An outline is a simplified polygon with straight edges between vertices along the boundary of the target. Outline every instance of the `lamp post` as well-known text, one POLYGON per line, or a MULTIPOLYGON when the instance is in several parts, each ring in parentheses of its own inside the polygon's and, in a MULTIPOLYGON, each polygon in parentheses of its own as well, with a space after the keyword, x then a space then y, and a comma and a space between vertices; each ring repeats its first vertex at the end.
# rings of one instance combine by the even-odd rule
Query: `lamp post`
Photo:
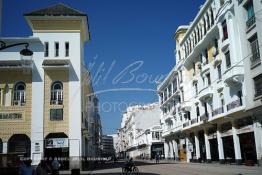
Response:
POLYGON ((25 45, 25 49, 22 49, 20 52, 21 55, 26 56, 32 56, 33 54, 33 52, 32 51, 28 49, 29 43, 24 42, 18 43, 7 45, 6 42, 0 40, 0 51, 5 49, 21 45, 25 45))

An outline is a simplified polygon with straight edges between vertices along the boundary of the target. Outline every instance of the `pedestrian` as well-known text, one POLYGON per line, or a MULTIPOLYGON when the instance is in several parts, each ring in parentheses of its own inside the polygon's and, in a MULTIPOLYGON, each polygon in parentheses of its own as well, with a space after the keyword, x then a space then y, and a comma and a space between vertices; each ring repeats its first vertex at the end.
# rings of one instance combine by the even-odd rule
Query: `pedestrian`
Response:
POLYGON ((159 164, 159 161, 160 157, 158 152, 156 156, 155 155, 156 163, 157 164, 159 164))
POLYGON ((51 167, 52 165, 52 175, 58 175, 59 174, 59 170, 60 164, 57 159, 56 157, 55 157, 52 162, 51 167))
POLYGON ((31 165, 32 162, 31 159, 27 159, 29 160, 25 160, 20 166, 19 171, 19 175, 34 175, 35 173, 35 172, 32 166, 31 165))
POLYGON ((50 171, 45 161, 43 160, 41 160, 36 169, 36 175, 48 175, 49 170, 50 171))

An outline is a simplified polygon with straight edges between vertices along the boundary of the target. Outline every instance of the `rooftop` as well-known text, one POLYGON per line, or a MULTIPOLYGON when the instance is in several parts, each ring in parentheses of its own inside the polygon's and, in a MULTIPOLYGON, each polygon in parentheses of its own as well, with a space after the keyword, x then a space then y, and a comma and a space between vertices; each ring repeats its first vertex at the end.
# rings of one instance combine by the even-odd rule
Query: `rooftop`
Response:
POLYGON ((68 6, 62 3, 58 3, 58 4, 53 5, 46 8, 44 8, 37 10, 24 14, 24 16, 86 16, 86 14, 82 12, 68 6))

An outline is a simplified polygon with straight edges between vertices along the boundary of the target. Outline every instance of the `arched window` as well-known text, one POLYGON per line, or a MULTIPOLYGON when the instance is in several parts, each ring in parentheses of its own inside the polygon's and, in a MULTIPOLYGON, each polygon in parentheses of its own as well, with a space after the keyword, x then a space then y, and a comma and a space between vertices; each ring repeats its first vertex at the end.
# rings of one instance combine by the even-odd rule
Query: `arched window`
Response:
POLYGON ((25 83, 21 82, 19 82, 15 85, 14 89, 14 93, 13 100, 14 105, 24 105, 26 102, 26 87, 25 83))
POLYGON ((57 81, 53 83, 51 87, 51 99, 50 103, 53 104, 54 104, 58 105, 63 104, 63 84, 61 82, 57 81))

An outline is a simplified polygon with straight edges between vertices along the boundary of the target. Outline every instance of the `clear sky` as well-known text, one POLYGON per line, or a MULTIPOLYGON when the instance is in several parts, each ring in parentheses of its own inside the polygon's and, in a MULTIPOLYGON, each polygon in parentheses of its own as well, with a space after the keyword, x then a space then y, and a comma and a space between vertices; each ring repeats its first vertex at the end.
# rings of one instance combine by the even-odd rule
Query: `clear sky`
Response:
POLYGON ((173 36, 176 30, 179 25, 187 25, 194 18, 198 11, 200 6, 206 0, 59 0, 4 0, 3 5, 3 23, 2 36, 26 36, 33 35, 22 14, 57 3, 62 2, 87 14, 88 15, 91 39, 85 46, 85 61, 92 74, 94 88, 98 95, 100 102, 100 111, 103 129, 103 134, 113 134, 120 126, 121 114, 129 104, 145 104, 159 101, 156 92, 156 85, 154 81, 167 74, 175 64, 175 57, 174 53, 175 43, 173 36))

